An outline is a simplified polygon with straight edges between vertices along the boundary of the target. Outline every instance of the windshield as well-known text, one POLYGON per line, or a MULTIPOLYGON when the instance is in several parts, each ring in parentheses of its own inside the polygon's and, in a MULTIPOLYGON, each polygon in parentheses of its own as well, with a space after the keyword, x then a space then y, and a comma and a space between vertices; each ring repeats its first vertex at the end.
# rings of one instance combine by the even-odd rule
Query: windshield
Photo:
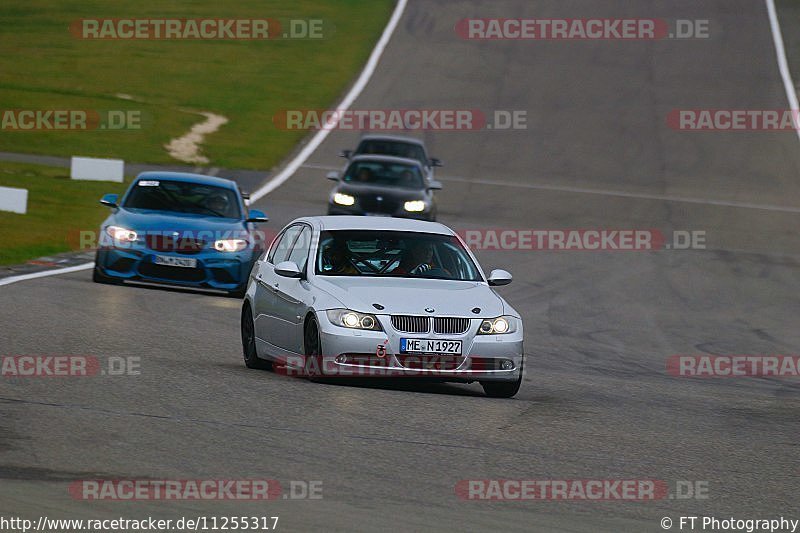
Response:
POLYGON ((377 185, 417 189, 421 189, 423 185, 423 179, 418 167, 414 165, 374 161, 358 161, 350 164, 342 180, 347 183, 377 185))
POLYGON ((316 273, 320 275, 337 276, 376 276, 437 279, 468 281, 482 281, 478 269, 458 239, 454 236, 412 232, 365 230, 322 231, 316 259, 316 273))
POLYGON ((210 216, 230 218, 241 218, 240 208, 236 192, 230 189, 214 186, 179 181, 159 180, 139 180, 132 188, 125 201, 124 207, 206 215, 210 216))
POLYGON ((356 155, 363 154, 367 154, 384 155, 415 159, 426 165, 427 163, 424 149, 419 144, 400 141, 369 139, 361 142, 356 151, 356 155))

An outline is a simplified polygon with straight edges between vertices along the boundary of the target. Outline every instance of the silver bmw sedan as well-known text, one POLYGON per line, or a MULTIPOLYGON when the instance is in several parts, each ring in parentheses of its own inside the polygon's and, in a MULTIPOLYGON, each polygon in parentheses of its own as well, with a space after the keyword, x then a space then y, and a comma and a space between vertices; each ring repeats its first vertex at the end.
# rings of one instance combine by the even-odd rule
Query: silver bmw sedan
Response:
POLYGON ((468 383, 479 381, 488 397, 512 397, 518 392, 523 376, 523 326, 521 316, 491 288, 512 282, 509 272, 494 269, 487 278, 473 255, 456 233, 443 224, 405 219, 345 216, 300 217, 285 227, 252 269, 242 308, 241 325, 244 360, 249 368, 274 368, 318 379, 341 377, 406 377, 468 383))

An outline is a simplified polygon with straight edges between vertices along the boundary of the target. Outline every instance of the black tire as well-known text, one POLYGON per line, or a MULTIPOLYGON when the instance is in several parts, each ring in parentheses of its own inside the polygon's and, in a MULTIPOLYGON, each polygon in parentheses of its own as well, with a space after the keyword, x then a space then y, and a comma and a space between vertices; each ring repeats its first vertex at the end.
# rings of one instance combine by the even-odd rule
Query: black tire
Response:
POLYGON ((241 319, 241 332, 244 362, 247 368, 270 370, 273 366, 271 362, 258 358, 255 343, 255 333, 252 312, 249 305, 245 305, 242 312, 241 319))
POLYGON ((486 396, 493 398, 511 398, 517 394, 521 386, 523 375, 522 367, 520 369, 520 374, 518 379, 514 381, 481 381, 480 383, 484 390, 486 396))
POLYGON ((318 325, 316 319, 311 315, 307 320, 304 329, 304 339, 305 373, 309 380, 314 382, 318 382, 322 381, 321 374, 322 376, 321 360, 322 348, 318 325))

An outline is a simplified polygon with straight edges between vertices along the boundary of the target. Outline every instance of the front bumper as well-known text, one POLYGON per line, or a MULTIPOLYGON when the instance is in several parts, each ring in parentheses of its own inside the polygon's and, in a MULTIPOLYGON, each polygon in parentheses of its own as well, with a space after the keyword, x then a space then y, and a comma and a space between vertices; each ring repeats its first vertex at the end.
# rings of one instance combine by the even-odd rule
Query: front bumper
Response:
POLYGON ((327 318, 327 313, 318 313, 317 320, 319 325, 323 355, 318 357, 315 365, 318 375, 329 377, 396 377, 429 378, 439 381, 469 382, 478 381, 513 381, 518 380, 523 367, 523 331, 521 326, 513 333, 498 335, 476 335, 481 319, 472 318, 466 334, 437 334, 432 332, 423 334, 403 333, 393 329, 389 315, 377 315, 383 331, 346 329, 333 324, 327 318), (410 355, 400 353, 400 338, 462 340, 462 356, 410 355), (503 361, 510 361, 513 367, 509 369, 501 369, 503 361))
POLYGON ((97 253, 96 266, 104 276, 123 281, 141 281, 193 288, 203 288, 224 291, 240 290, 247 281, 254 262, 258 255, 251 250, 234 253, 226 253, 213 250, 204 250, 198 253, 190 254, 157 251, 146 249, 127 249, 106 247, 99 249, 97 253), (185 259, 190 258, 195 259, 197 263, 195 268, 160 265, 154 262, 157 255, 185 259))

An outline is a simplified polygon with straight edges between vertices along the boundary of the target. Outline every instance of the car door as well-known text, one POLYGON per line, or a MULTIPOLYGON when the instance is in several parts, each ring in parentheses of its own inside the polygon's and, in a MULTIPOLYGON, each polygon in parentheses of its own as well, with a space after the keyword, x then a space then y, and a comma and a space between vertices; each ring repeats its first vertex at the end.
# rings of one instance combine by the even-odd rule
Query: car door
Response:
POLYGON ((310 287, 305 275, 307 270, 312 236, 311 227, 304 225, 301 231, 295 240, 287 260, 295 263, 303 273, 303 277, 298 279, 278 276, 274 286, 276 298, 276 315, 281 325, 276 332, 276 345, 285 350, 296 353, 301 353, 303 348, 303 326, 305 311, 311 303, 311 296, 310 287))
MULTIPOLYGON (((257 286, 254 301, 255 329, 256 338, 268 343, 267 350, 276 346, 278 331, 281 325, 278 315, 278 302, 275 292, 275 288, 284 278, 279 277, 274 271, 275 265, 287 259, 294 243, 304 226, 297 224, 287 228, 277 237, 265 259, 259 263, 256 278, 257 286)), ((269 355, 277 355, 273 352, 269 355)))

